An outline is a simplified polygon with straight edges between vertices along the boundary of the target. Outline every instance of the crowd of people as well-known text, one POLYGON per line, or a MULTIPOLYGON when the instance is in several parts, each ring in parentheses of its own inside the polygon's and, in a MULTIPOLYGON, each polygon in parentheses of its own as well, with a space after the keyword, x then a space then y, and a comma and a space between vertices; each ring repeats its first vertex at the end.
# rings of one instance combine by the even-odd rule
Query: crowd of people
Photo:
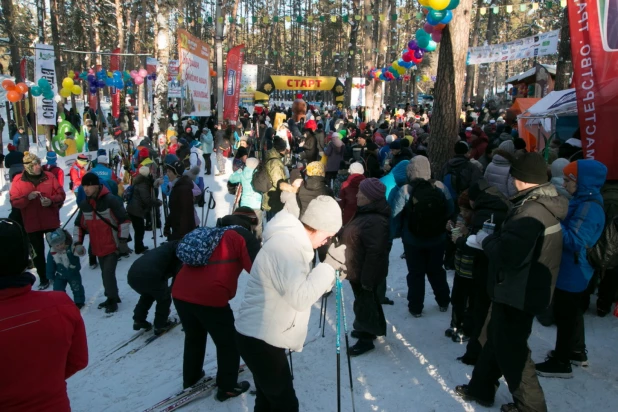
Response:
POLYGON ((595 248, 613 250, 607 228, 617 224, 618 185, 606 180, 607 168, 597 161, 583 159, 578 133, 565 142, 555 142, 545 155, 528 151, 526 143, 503 117, 464 112, 459 136, 451 142, 453 157, 442 166, 441 176, 434 176, 428 154, 432 143, 430 107, 407 106, 404 110, 384 110, 378 121, 366 121, 363 111, 318 110, 297 99, 289 110, 241 111, 238 125, 215 124, 213 119, 179 119, 170 111, 171 128, 155 142, 146 137, 134 148, 130 139, 123 143, 122 171, 110 166, 110 154, 100 149, 95 162, 80 154, 69 172, 78 208, 72 235, 60 225, 59 212, 66 197, 62 171, 57 171, 55 152, 48 152, 45 167, 37 156, 14 148, 4 161, 8 168, 21 163, 23 170, 12 170, 11 219, 0 222, 0 241, 12 237, 11 248, 0 248, 1 253, 26 255, 22 262, 4 269, 0 277, 0 313, 11 315, 23 310, 2 300, 18 292, 39 305, 64 305, 56 316, 71 320, 77 339, 67 350, 72 363, 59 380, 85 367, 83 325, 77 311, 85 305, 79 258, 89 253, 92 270, 99 264, 106 298, 98 307, 111 314, 117 311, 121 302, 116 279, 117 261, 133 252, 141 255, 128 272, 129 286, 141 296, 133 312, 133 330, 151 330, 158 336, 176 325, 168 316, 173 302, 184 330, 183 387, 191 387, 202 379, 207 334, 217 347, 217 399, 222 402, 248 391, 250 382, 237 380, 241 356, 252 373, 256 389, 255 411, 300 409, 286 352, 301 351, 306 337, 311 306, 331 290, 337 277, 348 280, 354 295, 354 320, 349 356, 360 356, 374 349, 377 338, 387 334, 383 304, 395 304, 388 296, 389 258, 394 241, 402 241, 407 269, 407 308, 412 318, 422 318, 425 307, 425 285, 428 280, 440 312, 452 312, 444 336, 467 346, 459 361, 474 366, 470 383, 455 387, 456 394, 485 406, 493 405, 499 377, 504 376, 514 400, 500 409, 504 412, 548 410, 538 377, 573 377, 572 364, 588 366, 583 315, 598 284, 597 314, 606 316, 615 300, 618 269, 601 265, 589 257, 595 248), (234 211, 210 227, 195 211, 205 200, 204 178, 212 174, 212 153, 217 173, 235 196, 234 211), (544 363, 533 364, 527 343, 535 316, 544 324, 557 324, 556 344, 544 363), (39 277, 39 289, 73 290, 74 308, 67 308, 67 296, 29 293, 35 279, 27 271, 29 246, 34 250, 33 264, 39 277), (245 270, 250 275, 238 313, 232 311, 228 302, 235 297, 239 275, 245 270), (168 241, 150 251, 143 241, 144 232, 161 228, 168 241), (154 325, 147 321, 149 309, 156 303, 154 325), (447 281, 447 270, 455 270, 452 288, 447 281))

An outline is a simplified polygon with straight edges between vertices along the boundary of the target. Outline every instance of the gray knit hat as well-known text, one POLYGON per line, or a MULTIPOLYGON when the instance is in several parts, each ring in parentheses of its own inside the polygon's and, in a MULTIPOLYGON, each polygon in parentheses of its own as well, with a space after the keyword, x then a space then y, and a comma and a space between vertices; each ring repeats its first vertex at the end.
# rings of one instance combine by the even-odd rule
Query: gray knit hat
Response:
POLYGON ((330 196, 321 195, 311 201, 300 220, 303 223, 311 228, 329 233, 337 233, 342 226, 342 218, 341 209, 337 202, 330 196))
POLYGON ((501 150, 502 150, 511 154, 513 154, 515 153, 515 149, 514 142, 511 140, 506 140, 500 144, 498 148, 501 150))

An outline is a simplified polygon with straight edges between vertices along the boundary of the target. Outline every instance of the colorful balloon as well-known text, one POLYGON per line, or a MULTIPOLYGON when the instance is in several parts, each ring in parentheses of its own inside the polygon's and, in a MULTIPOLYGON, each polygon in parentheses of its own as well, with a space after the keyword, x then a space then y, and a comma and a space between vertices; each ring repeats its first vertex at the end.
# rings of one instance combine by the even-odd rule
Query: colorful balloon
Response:
POLYGON ((134 78, 134 83, 139 86, 140 85, 144 83, 144 78, 142 76, 138 76, 134 78))
POLYGON ((22 99, 23 95, 16 90, 15 91, 14 86, 13 84, 13 89, 7 91, 6 97, 8 101, 14 103, 22 99))
POLYGON ((6 79, 4 80, 3 80, 1 84, 3 88, 7 91, 11 91, 15 89, 16 85, 15 84, 12 80, 6 79))
POLYGON ((397 71, 399 75, 401 75, 405 74, 406 69, 402 67, 397 68, 397 71))
POLYGON ((444 29, 446 26, 446 24, 443 24, 441 23, 435 26, 436 30, 440 30, 440 31, 444 29))
POLYGON ((71 92, 75 95, 80 95, 82 93, 82 89, 81 86, 77 85, 73 85, 71 89, 71 92))
POLYGON ((422 6, 426 7, 429 6, 429 0, 419 0, 419 4, 422 6))
POLYGON ((89 89, 90 94, 96 94, 97 92, 97 87, 95 86, 93 87, 92 85, 89 89))
POLYGON ((37 97, 42 95, 42 90, 40 86, 39 86, 36 85, 31 87, 30 92, 33 97, 37 97))
POLYGON ((414 49, 418 48, 418 44, 416 40, 411 40, 408 44, 408 49, 411 50, 416 50, 414 49))
POLYGON ((431 40, 428 44, 426 48, 427 51, 432 52, 430 51, 435 51, 437 47, 437 43, 435 41, 431 40))
MULTIPOLYGON (((72 78, 67 77, 63 79, 62 84, 62 88, 70 90, 74 84, 74 82, 72 78)), ((62 96, 65 97, 67 96, 62 96)))
POLYGON ((452 10, 459 6, 460 2, 460 0, 450 0, 450 2, 448 6, 447 5, 446 10, 452 10))
POLYGON ((427 23, 424 24, 423 29, 426 32, 430 34, 432 34, 434 30, 434 26, 427 22, 427 23))
POLYGON ((452 13, 449 9, 448 11, 447 9, 445 17, 439 22, 442 24, 447 24, 451 22, 453 15, 452 17, 452 13))
POLYGON ((413 56, 416 60, 421 59, 425 56, 424 55, 425 52, 421 50, 416 50, 413 56))
POLYGON ((66 98, 70 97, 71 93, 71 89, 63 87, 60 91, 59 93, 62 97, 66 98))
POLYGON ((439 43, 441 40, 442 36, 442 32, 440 31, 435 31, 431 36, 433 41, 434 41, 437 43, 439 43))
POLYGON ((435 20, 439 22, 443 19, 444 19, 447 13, 447 11, 439 10, 430 10, 428 17, 430 16, 433 20, 435 20))
POLYGON ((435 10, 442 10, 446 9, 449 5, 450 4, 450 0, 428 0, 429 6, 430 7, 435 10))
POLYGON ((148 74, 147 70, 146 70, 142 68, 138 71, 138 73, 140 77, 145 78, 148 74))
POLYGON ((28 87, 26 83, 21 82, 17 84, 16 83, 15 90, 17 90, 20 94, 24 94, 27 93, 29 88, 28 87))
POLYGON ((435 30, 437 26, 438 25, 440 24, 440 20, 435 18, 430 15, 428 15, 427 18, 427 23, 431 25, 434 29, 435 30))
POLYGON ((410 62, 411 60, 411 55, 410 51, 406 51, 406 52, 402 54, 402 60, 405 62, 410 62))
POLYGON ((138 76, 138 72, 135 70, 131 70, 130 73, 130 77, 133 78, 134 78, 138 76))
MULTIPOLYGON (((427 48, 427 46, 431 40, 430 41, 430 37, 422 37, 424 38, 419 38, 418 41, 419 47, 425 49, 427 48)), ((414 58, 412 61, 414 62, 414 58)))

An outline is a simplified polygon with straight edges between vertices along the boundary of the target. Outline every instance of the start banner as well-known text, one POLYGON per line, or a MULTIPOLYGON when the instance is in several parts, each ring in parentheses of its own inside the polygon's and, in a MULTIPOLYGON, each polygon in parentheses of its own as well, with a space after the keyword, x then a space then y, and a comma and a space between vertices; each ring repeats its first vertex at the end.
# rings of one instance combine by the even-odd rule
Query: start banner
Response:
POLYGON ((273 76, 271 77, 277 90, 293 90, 304 91, 331 90, 334 86, 337 79, 336 77, 311 77, 289 76, 273 76))
POLYGON ((598 160, 608 167, 608 180, 618 179, 618 143, 615 137, 615 121, 618 110, 618 0, 596 0, 584 1, 568 0, 568 6, 571 40, 571 46, 574 74, 573 82, 576 90, 580 131, 583 151, 586 158, 598 160))

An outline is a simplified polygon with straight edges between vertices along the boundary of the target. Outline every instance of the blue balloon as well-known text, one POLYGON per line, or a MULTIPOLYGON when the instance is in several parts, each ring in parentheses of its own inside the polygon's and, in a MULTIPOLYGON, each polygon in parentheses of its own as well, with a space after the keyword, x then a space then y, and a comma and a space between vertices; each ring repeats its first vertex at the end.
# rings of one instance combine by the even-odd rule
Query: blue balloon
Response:
POLYGON ((442 24, 447 24, 451 21, 453 16, 451 11, 447 9, 445 17, 439 22, 442 24))
POLYGON ((113 77, 116 79, 122 79, 122 72, 121 72, 117 70, 113 72, 113 77))
POLYGON ((378 78, 383 81, 386 81, 386 76, 385 78, 384 74, 381 73, 378 78))
POLYGON ((446 11, 440 10, 436 10, 430 9, 429 14, 428 12, 428 17, 430 16, 434 19, 438 21, 441 21, 446 15, 446 11))
POLYGON ((97 93, 97 89, 96 87, 92 87, 92 85, 89 89, 89 90, 91 94, 95 94, 97 93))
POLYGON ((429 44, 429 43, 431 40, 431 38, 424 37, 418 39, 418 44, 420 48, 426 49, 429 44))
POLYGON ((425 31, 421 28, 422 29, 418 29, 415 34, 416 35, 416 39, 417 45, 421 46, 420 45, 422 44, 418 41, 421 39, 425 39, 423 38, 430 39, 430 34, 425 31))
POLYGON ((446 10, 452 10, 456 8, 460 4, 460 0, 451 0, 449 4, 446 8, 446 10))
POLYGON ((117 80, 119 81, 114 82, 114 87, 116 87, 118 89, 123 89, 124 87, 124 81, 123 83, 122 79, 117 80))
POLYGON ((43 93, 43 96, 44 98, 50 100, 48 99, 52 99, 54 98, 54 94, 53 91, 50 91, 43 93))
POLYGON ((440 20, 435 18, 429 14, 427 16, 427 23, 428 23, 433 26, 435 26, 440 23, 440 20))
POLYGON ((99 80, 98 82, 97 80, 96 87, 101 88, 105 87, 105 81, 103 80, 99 80))
POLYGON ((406 62, 404 61, 403 63, 399 63, 401 67, 405 68, 406 69, 410 69, 415 64, 412 62, 406 62))
POLYGON ((111 78, 106 78, 105 81, 105 85, 109 87, 112 87, 114 84, 114 80, 111 78))

